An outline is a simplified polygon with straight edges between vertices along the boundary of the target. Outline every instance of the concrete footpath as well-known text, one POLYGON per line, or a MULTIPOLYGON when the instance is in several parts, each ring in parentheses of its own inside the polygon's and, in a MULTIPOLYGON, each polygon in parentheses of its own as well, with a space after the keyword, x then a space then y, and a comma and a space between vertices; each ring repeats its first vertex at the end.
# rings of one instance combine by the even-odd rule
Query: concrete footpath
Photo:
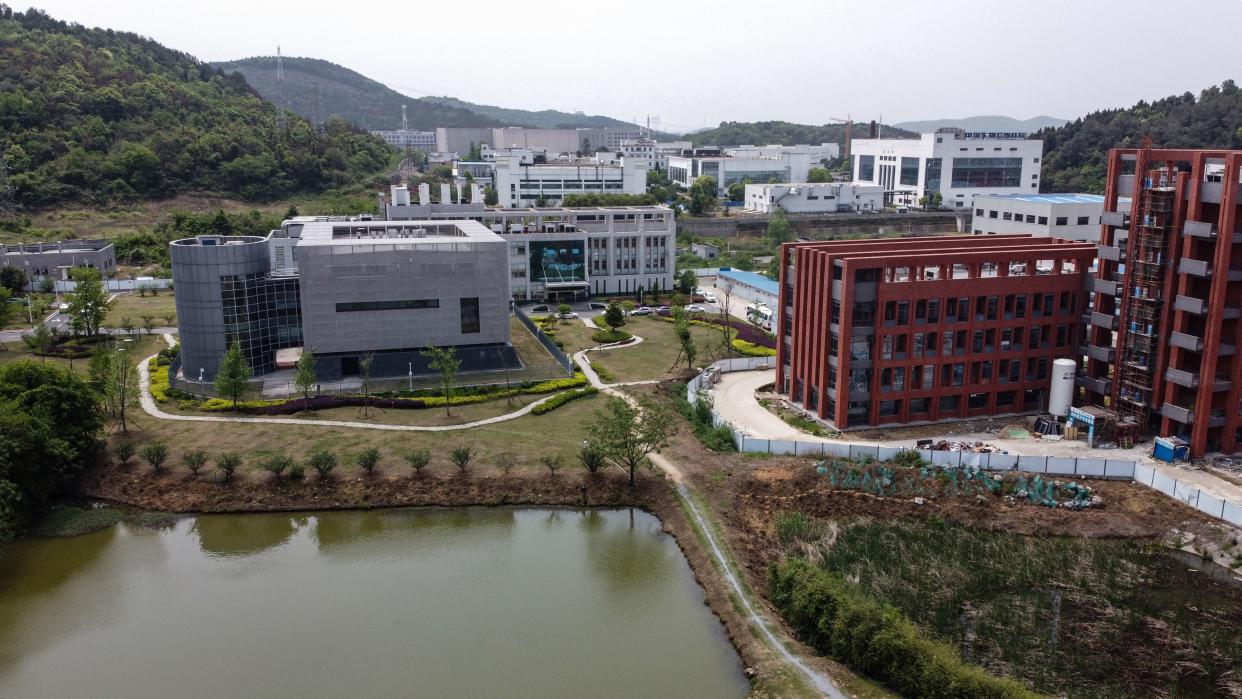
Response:
MULTIPOLYGON (((849 438, 849 432, 842 438, 824 438, 805 433, 790 425, 759 403, 755 393, 758 388, 775 381, 775 370, 729 372, 722 374, 720 380, 712 389, 714 407, 717 413, 745 435, 761 439, 792 440, 807 442, 828 442, 915 448, 917 439, 898 439, 883 442, 849 438)), ((1193 485, 1228 500, 1242 503, 1242 488, 1206 472, 1177 466, 1150 458, 1148 445, 1140 445, 1130 449, 1092 449, 1081 441, 1008 440, 989 432, 948 433, 952 423, 946 423, 943 438, 959 441, 982 441, 1014 454, 1035 456, 1078 457, 1133 460, 1162 474, 1193 485)), ((1006 423, 1004 418, 995 421, 998 427, 1006 423)))

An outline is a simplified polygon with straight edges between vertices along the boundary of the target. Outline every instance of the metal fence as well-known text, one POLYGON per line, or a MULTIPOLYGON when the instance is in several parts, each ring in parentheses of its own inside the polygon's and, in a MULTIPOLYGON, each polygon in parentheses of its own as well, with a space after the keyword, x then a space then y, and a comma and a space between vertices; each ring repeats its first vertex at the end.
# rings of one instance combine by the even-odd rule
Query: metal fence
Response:
POLYGON ((545 333, 522 311, 520 307, 514 306, 513 310, 515 315, 519 320, 535 337, 569 375, 573 374, 574 366, 572 361, 553 341, 549 336, 545 333))
MULTIPOLYGON (((172 287, 173 283, 172 279, 157 278, 159 279, 135 280, 131 279, 121 280, 111 279, 103 280, 104 289, 109 292, 135 291, 143 287, 162 290, 172 287)), ((55 291, 59 293, 72 293, 76 287, 77 282, 70 280, 54 280, 55 291)), ((31 284, 32 290, 37 290, 39 286, 36 282, 31 284)))
MULTIPOLYGON (((891 460, 903 451, 917 451, 924 462, 949 467, 975 467, 990 471, 1013 471, 1084 478, 1128 480, 1147 486, 1209 515, 1242 528, 1242 504, 1205 491, 1193 484, 1167 475, 1133 460, 1065 457, 916 449, 851 443, 843 441, 809 441, 761 439, 747 436, 712 409, 713 426, 726 426, 733 435, 735 447, 741 452, 851 459, 870 458, 879 461, 891 460)), ((722 373, 771 368, 771 357, 722 360, 711 365, 687 383, 687 400, 693 404, 700 398, 700 393, 714 385, 722 373)))

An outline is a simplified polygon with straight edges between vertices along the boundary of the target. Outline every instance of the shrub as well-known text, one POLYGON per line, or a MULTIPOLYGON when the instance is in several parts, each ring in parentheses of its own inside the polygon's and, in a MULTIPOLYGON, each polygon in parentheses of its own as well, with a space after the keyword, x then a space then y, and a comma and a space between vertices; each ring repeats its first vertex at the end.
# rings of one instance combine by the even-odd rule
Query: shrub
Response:
POLYGON ((739 339, 733 339, 731 342, 733 349, 741 355, 748 357, 767 357, 776 355, 776 350, 772 348, 764 347, 739 339))
POLYGON ((589 473, 594 474, 602 470, 606 465, 607 461, 605 452, 600 448, 586 443, 580 450, 578 454, 578 460, 589 473))
POLYGON ((431 460, 431 455, 429 451, 425 450, 414 450, 404 454, 404 458, 407 462, 414 470, 416 474, 421 474, 421 471, 429 465, 431 460))
POLYGON ((301 463, 296 461, 292 461, 288 468, 288 476, 290 480, 297 480, 299 481, 303 479, 305 475, 305 466, 301 463))
POLYGON ((112 450, 121 465, 126 465, 130 459, 134 456, 136 449, 135 445, 129 439, 124 439, 119 441, 113 446, 112 450))
POLYGON ((504 474, 508 475, 517 464, 517 458, 513 453, 505 452, 496 456, 496 465, 501 469, 504 474))
POLYGON ((197 476, 200 470, 207 460, 207 454, 202 450, 191 450, 182 454, 182 462, 193 475, 197 476))
POLYGON ((555 409, 571 401, 595 395, 598 393, 598 389, 591 387, 582 389, 564 392, 556 395, 537 405, 530 411, 534 415, 542 415, 555 409))
POLYGON ((633 335, 624 331, 613 329, 601 329, 594 332, 591 337, 592 341, 598 344, 607 344, 627 341, 633 338, 633 335))
POLYGON ((557 471, 561 468, 563 464, 562 457, 559 455, 545 455, 540 458, 540 463, 549 470, 551 475, 556 475, 557 471))
POLYGON ((784 547, 788 547, 795 543, 816 541, 823 534, 823 527, 821 523, 813 518, 801 512, 779 512, 775 518, 775 526, 778 539, 784 547))
POLYGON ((221 471, 224 481, 229 482, 242 463, 242 458, 239 454, 231 452, 226 452, 219 455, 216 459, 217 468, 221 471))
POLYGON ((473 449, 465 446, 454 447, 450 453, 450 461, 459 468, 460 472, 464 473, 467 469, 474 455, 473 449))
POLYGON ((358 466, 364 470, 368 477, 372 475, 380 460, 380 453, 378 449, 374 447, 369 447, 358 453, 355 458, 358 466))
POLYGON ((801 559, 793 558, 770 567, 768 577, 769 596, 799 637, 817 650, 843 663, 853 670, 882 683, 903 696, 1017 699, 1036 696, 1014 681, 989 675, 981 668, 963 662, 953 647, 943 642, 922 637, 915 625, 892 608, 879 605, 849 590, 837 577, 801 559))
POLYGON ((330 474, 338 465, 338 460, 335 453, 323 447, 320 447, 313 450, 307 459, 307 465, 311 467, 319 476, 320 480, 326 480, 330 474))
POLYGON ((139 453, 142 459, 148 462, 152 467, 155 472, 159 472, 169 456, 169 449, 165 443, 158 441, 154 441, 143 446, 139 453))
POLYGON ((607 367, 602 364, 592 361, 591 364, 592 368, 596 373, 602 382, 609 383, 615 382, 615 376, 611 374, 607 367))
POLYGON ((283 475, 293 464, 293 459, 282 454, 274 454, 265 458, 260 462, 259 467, 263 470, 267 471, 273 475, 276 479, 280 479, 283 475))
POLYGON ((892 459, 892 463, 898 466, 909 468, 917 468, 925 464, 918 451, 914 450, 902 450, 892 459))
POLYGON ((732 430, 725 424, 713 427, 711 405, 709 400, 705 395, 692 404, 686 399, 686 384, 679 382, 673 382, 670 387, 676 408, 690 424, 694 435, 709 450, 721 452, 737 451, 732 430))

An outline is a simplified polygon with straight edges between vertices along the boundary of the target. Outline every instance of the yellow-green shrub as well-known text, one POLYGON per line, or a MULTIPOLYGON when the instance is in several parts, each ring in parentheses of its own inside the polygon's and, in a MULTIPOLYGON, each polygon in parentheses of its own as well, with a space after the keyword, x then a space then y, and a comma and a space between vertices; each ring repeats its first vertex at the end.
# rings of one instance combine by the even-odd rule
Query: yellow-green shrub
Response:
POLYGON ((578 390, 567 391, 556 395, 542 403, 535 406, 530 412, 534 415, 541 415, 551 411, 571 401, 581 398, 592 396, 598 394, 598 389, 591 387, 578 390))
POLYGON ((731 342, 733 349, 743 356, 750 357, 767 357, 776 355, 776 350, 771 348, 764 347, 739 339, 733 339, 731 342))

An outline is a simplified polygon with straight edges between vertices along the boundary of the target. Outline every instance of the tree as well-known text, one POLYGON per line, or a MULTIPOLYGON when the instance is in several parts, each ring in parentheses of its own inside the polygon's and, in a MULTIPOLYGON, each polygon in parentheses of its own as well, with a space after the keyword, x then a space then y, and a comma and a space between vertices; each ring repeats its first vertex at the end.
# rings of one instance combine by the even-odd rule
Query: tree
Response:
POLYGON ((416 475, 420 475, 423 469, 429 465, 431 460, 431 455, 429 451, 425 450, 414 450, 405 453, 403 457, 414 470, 416 475))
POLYGON ((625 316, 621 306, 612 300, 608 305, 602 317, 603 321, 609 328, 614 330, 626 324, 625 316))
POLYGON ((21 339, 24 345, 33 353, 43 355, 47 353, 56 342, 56 335, 45 325, 40 323, 29 333, 22 334, 21 339))
POLYGON ((168 327, 176 327, 176 317, 175 313, 169 313, 162 316, 162 318, 165 322, 168 327))
POLYGON ((451 416, 452 391, 457 372, 460 366, 460 361, 456 356, 455 349, 451 347, 447 348, 441 348, 434 346, 430 346, 421 354, 431 359, 428 366, 432 369, 438 370, 441 374, 441 381, 445 400, 446 416, 451 416))
POLYGON ((509 475, 517 463, 517 457, 513 453, 507 452, 502 452, 496 456, 495 463, 505 475, 509 475))
POLYGON ((240 454, 233 452, 225 452, 216 457, 216 464, 222 475, 223 481, 227 483, 231 481, 236 470, 241 466, 243 459, 240 454))
POLYGON ((167 445, 160 441, 154 441, 143 446, 139 453, 140 457, 151 465, 153 471, 157 473, 161 471, 163 464, 167 461, 169 454, 169 449, 167 445))
POLYGON ((296 364, 294 386, 303 395, 303 411, 308 407, 311 393, 315 389, 317 382, 317 376, 315 366, 315 359, 312 352, 308 349, 304 349, 296 364))
POLYGON ((182 462, 191 472, 196 477, 207 460, 207 456, 206 452, 200 449, 186 451, 182 456, 182 462))
POLYGON ((693 294, 698 282, 697 277, 693 269, 685 269, 679 274, 676 285, 677 290, 688 296, 693 294))
POLYGON ((540 194, 535 201, 534 206, 537 208, 543 208, 548 206, 546 198, 541 194, 540 194))
POLYGON ((487 206, 498 206, 498 193, 494 186, 489 184, 484 187, 484 204, 487 206))
POLYGON ((374 353, 369 353, 359 360, 359 367, 361 386, 364 398, 364 416, 369 416, 369 401, 371 386, 371 373, 374 357, 374 353))
POLYGON ((596 414, 594 422, 588 425, 589 443, 596 445, 606 456, 609 461, 628 472, 630 486, 634 485, 638 468, 648 463, 650 454, 667 446, 674 432, 674 423, 666 409, 649 396, 643 396, 637 399, 637 410, 621 398, 610 397, 604 407, 596 414))
POLYGON ((778 247, 785 243, 791 242, 794 238, 794 233, 785 213, 784 209, 778 207, 771 215, 767 228, 767 236, 772 245, 778 247))
POLYGON ((51 294, 55 293, 55 282, 51 277, 46 277, 39 283, 39 289, 41 293, 47 294, 51 294))
POLYGON ((697 178, 691 185, 689 189, 690 204, 689 209, 692 216, 707 216, 714 212, 718 205, 718 186, 717 181, 714 177, 705 175, 697 178))
POLYGON ((733 293, 735 289, 735 281, 725 278, 718 287, 722 290, 721 302, 722 300, 720 324, 722 335, 722 346, 727 357, 731 356, 733 352, 732 341, 731 319, 729 310, 733 293))
POLYGON ((137 370, 127 353, 123 348, 112 351, 100 349, 92 359, 91 374, 99 380, 100 392, 104 409, 119 427, 122 433, 127 433, 127 412, 129 404, 138 393, 137 370))
POLYGON ((274 480, 278 480, 282 478, 284 473, 293 466, 293 459, 283 454, 273 454, 264 458, 259 464, 260 469, 267 471, 273 475, 274 480))
POLYGON ((0 286, 0 326, 7 324, 15 309, 13 304, 9 303, 13 293, 7 288, 0 286))
POLYGON ((239 342, 234 341, 226 352, 218 368, 214 383, 217 393, 222 397, 231 399, 234 411, 238 408, 238 403, 249 382, 251 371, 242 352, 239 342))
POLYGON ((588 442, 583 445, 578 454, 579 463, 592 475, 597 474, 607 464, 607 457, 603 450, 597 446, 593 445, 588 442))
POLYGON ((548 469, 551 475, 555 476, 558 470, 562 467, 563 463, 562 456, 558 454, 554 455, 545 455, 540 458, 540 463, 548 469))
POLYGON ((380 460, 380 453, 378 449, 374 447, 369 447, 364 449, 356 455, 355 460, 359 467, 363 469, 368 477, 372 476, 374 471, 380 460))
POLYGON ((92 268, 80 267, 74 269, 70 276, 77 283, 71 298, 68 311, 74 333, 90 337, 97 334, 108 309, 109 302, 103 287, 99 272, 92 268))
POLYGON ((745 184, 741 181, 732 183, 728 186, 727 191, 728 197, 731 202, 742 202, 745 198, 745 184))
POLYGON ((330 474, 338 465, 338 459, 335 453, 323 447, 316 447, 308 457, 307 462, 308 466, 317 472, 321 481, 329 478, 330 474))
POLYGON ((459 468, 459 470, 463 475, 466 471, 468 466, 474 455, 473 449, 467 446, 459 446, 452 449, 450 453, 450 461, 459 468))
POLYGON ((26 272, 21 268, 12 265, 0 267, 0 286, 10 291, 15 296, 21 295, 24 291, 29 283, 26 272))
POLYGON ((471 140, 467 156, 467 161, 473 162, 477 162, 482 160, 481 146, 471 140))
POLYGON ((132 319, 127 316, 123 316, 120 321, 121 328, 125 333, 127 335, 132 335, 133 330, 135 326, 132 319))
POLYGON ((134 443, 128 439, 123 439, 118 441, 113 445, 112 450, 120 465, 127 465, 129 459, 133 457, 136 451, 134 443))
POLYGON ((154 316, 149 314, 140 315, 144 329, 148 335, 152 334, 154 327, 154 316))
POLYGON ((571 313, 572 309, 570 305, 566 303, 562 303, 557 306, 557 313, 559 319, 564 319, 568 318, 569 314, 571 313))
POLYGON ((812 183, 825 183, 831 181, 831 176, 829 170, 823 167, 813 167, 808 170, 807 182, 812 183))
POLYGON ((283 218, 287 220, 299 216, 299 211, 295 204, 290 204, 285 213, 283 218))
POLYGON ((683 358, 687 363, 687 370, 692 369, 694 362, 698 355, 698 350, 694 342, 688 315, 682 307, 674 307, 674 332, 678 342, 679 352, 673 363, 674 368, 683 358))

